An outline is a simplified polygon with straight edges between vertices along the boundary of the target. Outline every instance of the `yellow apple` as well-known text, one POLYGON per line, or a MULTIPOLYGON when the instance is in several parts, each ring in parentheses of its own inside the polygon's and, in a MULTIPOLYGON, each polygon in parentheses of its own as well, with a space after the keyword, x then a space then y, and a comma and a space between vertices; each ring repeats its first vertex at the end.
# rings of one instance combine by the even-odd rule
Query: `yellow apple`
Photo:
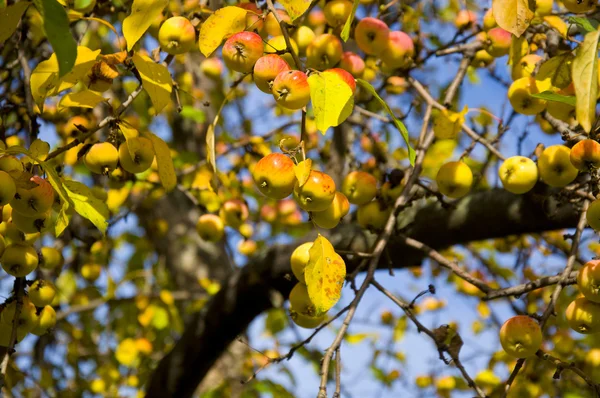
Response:
POLYGON ((509 355, 518 358, 525 358, 534 355, 540 347, 542 342, 542 333, 539 323, 529 316, 518 315, 507 320, 502 326, 500 330, 500 341, 503 348, 509 355))
POLYGON ((504 188, 511 193, 519 194, 523 194, 531 190, 535 185, 538 179, 538 168, 534 161, 526 157, 520 156, 514 156, 505 160, 499 168, 499 176, 504 188))
POLYGON ((600 303, 600 260, 591 260, 584 265, 579 272, 577 278, 577 284, 581 293, 589 300, 595 302, 600 303))
POLYGON ((471 169, 463 161, 454 161, 443 164, 437 173, 436 180, 439 191, 443 194, 451 198, 459 198, 465 196, 470 191, 473 180, 473 175, 471 169))
POLYGON ((571 162, 570 157, 570 150, 568 147, 561 145, 554 145, 544 149, 543 153, 538 160, 538 167, 541 179, 547 184, 553 187, 564 187, 571 183, 577 176, 578 171, 571 162))
POLYGON ((600 303, 593 302, 584 297, 580 297, 571 302, 567 308, 565 313, 567 322, 571 328, 579 333, 586 334, 596 333, 600 332, 600 303))

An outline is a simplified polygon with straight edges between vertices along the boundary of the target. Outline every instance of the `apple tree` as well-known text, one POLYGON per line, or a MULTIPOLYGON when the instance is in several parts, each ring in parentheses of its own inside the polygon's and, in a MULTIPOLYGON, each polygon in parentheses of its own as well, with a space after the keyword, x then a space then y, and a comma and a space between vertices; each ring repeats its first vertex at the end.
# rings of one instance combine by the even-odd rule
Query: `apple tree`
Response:
POLYGON ((103 396, 189 397, 472 396, 483 397, 600 396, 600 246, 595 232, 600 230, 598 117, 600 21, 597 0, 500 0, 486 1, 264 0, 236 2, 180 0, 0 0, 0 22, 0 387, 6 396, 48 397, 103 396))

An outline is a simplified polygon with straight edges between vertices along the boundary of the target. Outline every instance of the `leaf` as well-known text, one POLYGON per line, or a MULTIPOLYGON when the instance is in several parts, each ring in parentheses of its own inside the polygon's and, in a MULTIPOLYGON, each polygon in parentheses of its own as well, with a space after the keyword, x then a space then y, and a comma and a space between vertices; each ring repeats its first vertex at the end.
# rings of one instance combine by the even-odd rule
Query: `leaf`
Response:
POLYGON ((347 334, 345 338, 348 343, 353 344, 358 344, 365 340, 366 339, 370 339, 377 340, 379 336, 377 333, 358 333, 354 334, 347 334))
POLYGON ((100 103, 108 100, 99 94, 95 92, 88 90, 81 91, 67 94, 62 97, 58 104, 58 110, 60 110, 71 107, 88 108, 92 109, 100 103))
POLYGON ((563 21, 563 19, 558 16, 551 15, 549 16, 544 16, 543 18, 546 23, 551 27, 555 29, 562 37, 566 38, 567 36, 568 28, 567 24, 563 21))
POLYGON ((70 218, 68 212, 69 204, 64 202, 59 213, 58 213, 55 225, 55 236, 58 238, 64 231, 68 226, 70 222, 70 218))
POLYGON ((571 16, 568 20, 569 24, 574 24, 576 25, 587 32, 593 32, 597 30, 599 25, 598 21, 594 20, 592 20, 582 17, 571 16))
POLYGON ((407 146, 409 157, 410 164, 414 166, 416 154, 409 141, 409 134, 403 122, 396 118, 390 107, 388 105, 378 94, 372 85, 366 81, 360 79, 356 79, 357 84, 358 84, 365 89, 375 97, 381 104, 388 113, 397 128, 400 132, 407 146))
POLYGON ((134 159, 138 150, 139 150, 141 146, 138 139, 139 133, 134 127, 125 122, 121 120, 118 125, 120 130, 123 134, 125 138, 127 143, 127 147, 131 157, 134 159))
POLYGON ((312 168, 312 159, 307 159, 300 162, 296 165, 294 165, 294 171, 300 187, 304 185, 308 179, 312 168))
POLYGON ((207 159, 207 163, 212 167, 212 171, 216 173, 217 172, 216 159, 215 136, 215 128, 213 123, 208 127, 206 135, 207 159))
POLYGON ((550 101, 565 103, 574 107, 576 106, 576 96, 567 96, 556 93, 552 91, 545 91, 537 94, 532 94, 532 97, 543 99, 550 101))
POLYGON ((41 160, 45 160, 49 152, 50 146, 48 143, 39 139, 35 139, 31 144, 29 150, 30 153, 32 158, 37 158, 41 160))
POLYGON ((313 0, 277 0, 284 8, 287 12, 292 22, 304 14, 310 6, 313 0))
POLYGON ((133 47, 162 12, 169 2, 168 0, 134 0, 131 9, 131 14, 123 20, 122 28, 123 34, 127 42, 127 50, 131 51, 133 47))
POLYGON ((512 39, 510 48, 509 53, 508 65, 516 65, 522 58, 528 54, 530 49, 529 45, 525 36, 520 36, 522 37, 512 39))
POLYGON ((162 185, 167 192, 172 190, 177 186, 177 180, 175 170, 171 156, 170 148, 161 138, 150 132, 144 132, 143 136, 150 139, 152 141, 158 167, 158 172, 162 185))
POLYGON ((192 120, 197 123, 203 123, 206 121, 206 117, 205 112, 200 109, 194 108, 193 106, 187 105, 182 107, 182 109, 180 113, 181 117, 192 120))
POLYGON ((311 74, 308 78, 308 82, 310 89, 310 93, 316 126, 324 135, 329 127, 340 125, 352 112, 354 104, 352 89, 337 73, 325 71, 325 72, 311 74))
POLYGON ((306 267, 305 276, 309 297, 315 308, 318 315, 326 312, 336 304, 340 298, 342 289, 346 274, 346 269, 344 261, 335 251, 331 243, 324 237, 319 235, 313 244, 309 251, 309 261, 306 267))
POLYGON ((4 8, 0 8, 0 43, 4 43, 8 39, 10 38, 16 29, 20 21, 22 16, 28 7, 32 3, 23 1, 10 6, 4 8))
POLYGON ((231 6, 226 6, 218 10, 207 18, 201 26, 199 36, 199 48, 201 52, 205 57, 209 57, 220 45, 223 39, 227 38, 234 34, 244 30, 246 23, 246 10, 239 7, 231 6))
POLYGON ((56 54, 53 54, 48 60, 40 62, 32 72, 30 85, 33 98, 37 105, 42 109, 45 98, 57 95, 61 92, 72 87, 87 75, 93 66, 100 51, 100 50, 93 51, 86 47, 80 45, 77 49, 77 57, 75 61, 75 65, 69 73, 61 78, 59 75, 59 69, 56 54))
POLYGON ((104 234, 108 226, 109 210, 105 202, 102 201, 95 197, 88 186, 79 182, 70 180, 64 180, 63 183, 68 196, 73 205, 73 209, 80 215, 90 221, 104 234))
POLYGON ((598 53, 597 48, 600 37, 600 31, 596 30, 585 35, 584 40, 579 46, 574 60, 572 64, 572 76, 576 97, 576 118, 585 131, 589 133, 596 118, 595 112, 598 93, 598 53))
POLYGON ((344 25, 341 35, 342 40, 345 42, 348 40, 352 23, 354 19, 360 0, 354 0, 353 4, 352 9, 349 16, 344 25))
POLYGON ((70 72, 74 66, 78 53, 78 48, 69 28, 69 21, 65 9, 55 0, 40 0, 43 8, 42 12, 44 23, 44 28, 47 37, 58 59, 59 75, 60 78, 70 72))
POLYGON ((138 71, 142 80, 142 84, 149 96, 155 109, 157 115, 171 100, 170 96, 172 89, 172 78, 166 66, 156 63, 149 57, 137 53, 133 55, 132 60, 138 71))
POLYGON ((541 64, 535 78, 538 82, 542 82, 542 87, 543 85, 554 87, 561 89, 565 88, 570 85, 572 80, 571 76, 571 72, 573 57, 570 52, 564 54, 558 55, 549 59, 541 64))
POLYGON ((530 0, 492 0, 493 15, 498 25, 505 30, 513 33, 516 37, 520 37, 525 32, 534 16, 534 12, 529 3, 534 1, 530 0))
POLYGON ((453 139, 461 132, 463 124, 465 123, 465 116, 468 111, 468 107, 466 105, 461 112, 455 112, 445 109, 440 111, 434 121, 433 126, 435 136, 439 139, 453 139))

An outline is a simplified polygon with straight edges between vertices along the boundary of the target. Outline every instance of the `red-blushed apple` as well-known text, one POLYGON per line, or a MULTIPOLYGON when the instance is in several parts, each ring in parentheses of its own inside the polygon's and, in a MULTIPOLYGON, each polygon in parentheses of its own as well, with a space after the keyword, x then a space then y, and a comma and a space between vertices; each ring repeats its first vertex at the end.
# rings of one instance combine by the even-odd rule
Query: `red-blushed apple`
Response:
POLYGON ((284 71, 279 73, 273 82, 272 87, 272 93, 278 105, 279 105, 286 109, 295 110, 301 109, 307 105, 310 100, 310 89, 307 78, 306 73, 296 70, 291 70, 289 71, 284 71))
POLYGON ((195 44, 196 36, 195 28, 187 18, 179 16, 175 16, 168 19, 162 24, 158 33, 158 40, 162 50, 173 55, 182 54, 191 50, 195 44))
POLYGON ((359 206, 357 212, 357 222, 362 227, 369 230, 378 231, 384 228, 391 213, 392 208, 382 204, 377 201, 373 201, 366 204, 359 206))
POLYGON ((265 35, 264 22, 262 16, 262 11, 257 7, 255 3, 248 2, 246 3, 240 3, 236 5, 239 7, 245 9, 249 12, 246 13, 246 30, 254 32, 255 31, 261 35, 265 35))
POLYGON ((391 76, 387 78, 385 88, 386 92, 390 94, 396 94, 396 95, 404 93, 407 89, 408 85, 405 78, 398 76, 391 76))
POLYGON ((249 212, 248 208, 246 204, 243 200, 239 199, 229 199, 223 203, 219 213, 220 216, 226 225, 237 229, 241 225, 247 220, 249 216, 249 212))
POLYGON ((589 300, 600 304, 600 260, 590 260, 580 270, 577 277, 577 284, 580 292, 589 300))
POLYGON ((514 110, 518 113, 526 115, 535 115, 543 111, 546 107, 546 100, 538 98, 532 97, 532 94, 536 94, 540 92, 534 77, 523 77, 514 81, 509 88, 507 94, 510 102, 514 110))
POLYGON ((501 327, 499 335, 501 344, 504 350, 510 355, 517 358, 526 358, 534 355, 540 347, 543 340, 541 328, 537 321, 528 316, 518 315, 507 320, 501 327))
POLYGON ((510 50, 512 41, 512 34, 509 32, 499 27, 497 27, 492 29, 487 32, 487 36, 486 51, 494 57, 501 57, 508 54, 510 50))
POLYGON ((591 167, 596 168, 600 167, 600 143, 591 139, 585 139, 578 142, 571 148, 570 155, 571 163, 579 170, 587 170, 591 167))
POLYGON ((274 80, 280 72, 291 70, 291 69, 287 62, 280 56, 276 54, 267 54, 258 59, 254 67, 254 81, 257 87, 262 91, 271 95, 272 91, 271 87, 274 80))
POLYGON ((356 26, 354 34, 355 41, 360 49, 368 55, 373 55, 378 56, 386 49, 390 32, 389 28, 386 23, 376 18, 367 17, 360 20, 356 26))
POLYGON ((395 69, 400 68, 405 68, 411 65, 415 53, 415 49, 413 41, 406 33, 399 31, 393 31, 389 33, 387 45, 384 51, 380 54, 380 58, 387 68, 395 69))
POLYGON ((360 205, 366 204, 374 199, 377 193, 377 179, 372 174, 362 171, 352 171, 343 179, 341 192, 347 197, 349 202, 353 204, 360 205))
POLYGON ((567 322, 572 329, 581 334, 591 334, 600 332, 600 303, 593 302, 584 297, 579 297, 570 303, 566 310, 565 314, 567 322))
POLYGON ((258 34, 244 31, 234 34, 227 40, 223 46, 222 53, 223 60, 225 64, 230 70, 245 73, 251 72, 256 62, 263 54, 263 47, 264 47, 262 39, 258 34))
POLYGON ((326 210, 330 205, 334 199, 336 191, 335 183, 331 177, 325 173, 312 169, 307 180, 301 187, 297 181, 294 190, 294 197, 299 206, 305 211, 316 212, 326 210))
POLYGON ((526 157, 520 156, 514 156, 505 160, 500 167, 498 173, 504 189, 512 193, 519 194, 523 194, 531 190, 535 185, 538 179, 539 175, 537 166, 534 161, 526 157))
POLYGON ((310 258, 309 249, 313 246, 313 242, 308 242, 300 245, 293 251, 290 259, 291 267, 293 273, 300 283, 305 283, 305 269, 308 264, 310 258))
POLYGON ((252 171, 252 176, 256 185, 262 194, 270 198, 277 199, 282 199, 290 195, 293 191, 296 180, 293 161, 286 155, 278 153, 271 153, 260 160, 254 167, 252 171))
POLYGON ((331 34, 323 34, 316 37, 306 50, 307 66, 319 70, 324 70, 335 66, 341 59, 343 52, 342 44, 339 38, 331 34))
POLYGON ((311 213, 311 218, 314 223, 321 228, 330 229, 335 228, 343 217, 349 212, 350 203, 344 194, 338 191, 329 207, 323 211, 311 213))
POLYGON ((467 29, 473 26, 477 19, 477 15, 472 11, 463 9, 459 11, 455 19, 454 23, 457 28, 463 30, 467 29))
POLYGON ((461 161, 454 161, 443 164, 437 173, 436 180, 439 192, 451 198, 459 198, 465 196, 470 191, 473 180, 473 175, 471 170, 468 165, 461 161))
POLYGON ((219 241, 223 238, 224 234, 224 228, 225 226, 222 219, 218 216, 214 214, 204 214, 200 216, 197 222, 196 227, 197 232, 201 239, 210 242, 215 242, 219 241))
POLYGON ((589 204, 586 214, 586 218, 589 225, 592 228, 596 231, 600 231, 600 200, 594 200, 589 204))
POLYGON ((262 220, 268 223, 274 223, 277 219, 277 211, 275 207, 269 204, 263 204, 265 205, 261 206, 260 213, 261 220, 262 220))
POLYGON ((333 68, 328 70, 324 72, 330 72, 335 73, 342 78, 343 81, 346 82, 351 89, 353 94, 355 94, 356 90, 356 82, 354 77, 350 73, 343 69, 339 68, 333 68))
POLYGON ((326 3, 323 10, 327 24, 334 28, 343 25, 349 17, 352 10, 353 3, 348 0, 331 0, 326 3))
POLYGON ((356 78, 361 78, 365 70, 365 62, 360 56, 352 52, 348 51, 343 53, 343 54, 338 65, 338 67, 345 70, 350 73, 356 78))
POLYGON ((566 186, 572 182, 578 176, 578 171, 571 162, 570 157, 570 149, 563 145, 554 145, 549 147, 545 148, 538 160, 538 167, 541 179, 547 184, 553 187, 557 187, 561 188, 566 186))
POLYGON ((307 24, 311 29, 316 30, 322 30, 326 23, 326 21, 324 13, 321 9, 317 8, 314 8, 308 15, 307 20, 307 24))

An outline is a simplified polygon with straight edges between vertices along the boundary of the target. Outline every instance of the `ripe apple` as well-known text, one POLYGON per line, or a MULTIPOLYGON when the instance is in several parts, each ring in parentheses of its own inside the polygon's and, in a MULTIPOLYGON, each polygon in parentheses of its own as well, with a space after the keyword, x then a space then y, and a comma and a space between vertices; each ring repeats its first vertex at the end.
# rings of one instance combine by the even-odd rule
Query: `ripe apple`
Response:
POLYGON ((600 260, 591 260, 584 265, 579 272, 577 278, 577 284, 581 293, 589 300, 600 304, 600 260))
POLYGON ((219 213, 220 216, 226 225, 236 229, 247 220, 249 216, 249 212, 248 208, 246 204, 243 200, 239 199, 229 199, 223 203, 219 213))
POLYGON ((240 241, 237 247, 239 253, 243 255, 248 257, 254 255, 258 249, 258 245, 257 245, 256 241, 249 239, 245 239, 241 241, 240 241))
POLYGON ((600 303, 593 302, 584 297, 579 297, 570 303, 566 310, 566 319, 570 327, 578 333, 587 334, 596 333, 600 332, 600 303))
POLYGON ((219 241, 223 238, 224 234, 224 225, 223 221, 219 216, 212 214, 203 214, 198 220, 196 225, 196 229, 201 239, 210 242, 215 242, 219 241))
POLYGON ((342 56, 343 52, 342 44, 339 38, 331 34, 323 34, 316 37, 306 50, 307 66, 319 70, 323 70, 331 68, 339 62, 342 56))
POLYGON ((325 4, 325 6, 323 10, 327 24, 334 28, 343 25, 349 17, 352 10, 353 3, 348 0, 331 0, 325 4))
POLYGON ((45 213, 34 213, 31 217, 19 212, 13 212, 12 217, 12 223, 22 232, 26 234, 30 234, 40 232, 45 232, 51 225, 51 221, 52 209, 48 209, 45 213))
POLYGON ((119 156, 117 148, 112 144, 108 142, 103 142, 94 144, 85 155, 84 159, 84 163, 91 172, 97 174, 107 174, 112 171, 117 167, 119 156))
POLYGON ((600 231, 600 200, 596 200, 591 202, 586 213, 586 218, 588 223, 590 227, 597 231, 600 231))
POLYGON ((64 259, 61 252, 55 248, 49 247, 43 247, 39 250, 41 255, 39 259, 39 264, 40 268, 47 270, 60 270, 64 263, 64 259))
MULTIPOLYGON (((269 13, 265 19, 264 28, 267 34, 271 36, 277 36, 282 35, 281 27, 272 13, 269 13)), ((291 23, 291 19, 285 10, 277 9, 278 17, 283 21, 289 24, 291 23)))
POLYGON ((14 198, 17 191, 15 183, 12 177, 6 172, 0 170, 0 206, 7 205, 14 198))
MULTIPOLYGON (((219 80, 223 71, 223 64, 220 59, 215 57, 210 57, 212 58, 207 58, 202 61, 200 65, 200 71, 207 77, 214 80, 219 80)), ((244 4, 250 4, 249 2, 244 4)))
POLYGON ((326 318, 326 313, 316 317, 313 317, 299 313, 292 308, 290 308, 290 315, 293 321, 297 326, 308 329, 315 329, 324 322, 326 318))
POLYGON ((365 63, 363 59, 355 53, 348 51, 343 53, 338 67, 345 70, 351 74, 356 78, 362 78, 365 68, 365 63))
POLYGON ((493 15, 493 9, 489 8, 486 12, 483 17, 482 26, 483 30, 487 32, 488 31, 498 26, 496 21, 493 15))
POLYGON ((513 64, 511 75, 512 79, 515 80, 526 77, 527 78, 531 77, 538 63, 542 61, 542 57, 536 54, 529 54, 524 56, 521 60, 517 61, 513 64))
POLYGON ((29 181, 34 185, 30 188, 26 186, 18 186, 15 196, 10 203, 13 213, 20 213, 26 216, 31 217, 37 215, 43 214, 49 211, 54 203, 54 190, 48 181, 38 176, 32 176, 29 181))
POLYGON ((354 34, 355 41, 360 49, 368 55, 373 55, 378 56, 386 49, 390 32, 389 28, 386 23, 376 18, 367 17, 360 20, 356 26, 354 34))
POLYGON ((473 175, 471 169, 463 161, 454 161, 443 164, 437 173, 436 180, 439 191, 443 194, 451 198, 459 198, 465 196, 470 191, 473 180, 473 175))
POLYGON ((266 204, 261 207, 260 214, 262 220, 268 223, 273 223, 276 221, 277 217, 277 210, 272 206, 268 204, 266 204))
POLYGON ((313 246, 313 242, 306 242, 297 247, 292 253, 290 260, 292 272, 299 282, 305 284, 305 268, 309 261, 310 257, 309 250, 313 246))
POLYGON ((335 228, 343 217, 349 212, 350 203, 344 194, 338 191, 329 207, 323 211, 311 213, 311 219, 318 227, 329 229, 335 228))
POLYGON ((300 54, 305 54, 307 48, 314 40, 316 36, 315 32, 308 26, 302 25, 294 32, 293 38, 297 45, 298 46, 298 50, 300 54))
POLYGON ((540 347, 542 342, 542 333, 539 323, 530 317, 522 315, 518 315, 507 320, 501 327, 499 335, 501 344, 504 350, 510 355, 517 358, 526 358, 534 355, 540 347))
MULTIPOLYGON (((17 301, 15 300, 11 301, 4 309, 1 314, 1 324, 17 325, 17 341, 21 341, 26 335, 32 331, 39 322, 39 317, 35 305, 30 301, 28 297, 23 297, 21 311, 17 319, 15 320, 16 309, 17 301)), ((9 337, 10 333, 8 333, 9 337)))
POLYGON ((571 148, 570 155, 571 163, 579 170, 587 170, 591 167, 596 168, 600 168, 600 143, 591 139, 585 139, 578 142, 571 148))
POLYGON ((173 55, 182 54, 191 50, 195 43, 196 37, 195 29, 191 22, 186 17, 176 16, 168 19, 162 24, 158 33, 158 40, 162 50, 173 55))
POLYGON ((89 282, 93 282, 97 280, 100 276, 102 271, 102 265, 94 262, 92 263, 87 263, 82 265, 80 269, 80 273, 83 278, 89 282))
POLYGON ((481 49, 476 52, 474 57, 470 65, 476 68, 481 68, 489 66, 495 59, 493 56, 488 53, 485 49, 481 49))
POLYGON ((44 307, 51 304, 55 297, 56 293, 56 289, 53 283, 49 281, 45 280, 37 280, 29 287, 28 294, 29 298, 33 304, 37 307, 44 307))
POLYGON ((516 112, 526 115, 535 115, 543 111, 546 107, 546 100, 533 97, 530 94, 536 94, 540 92, 536 82, 536 79, 532 77, 523 77, 514 81, 509 88, 508 93, 509 101, 516 112))
POLYGON ((130 139, 130 141, 135 141, 135 148, 136 148, 134 157, 132 157, 129 149, 129 145, 128 141, 123 142, 119 147, 119 163, 122 169, 130 173, 135 174, 141 173, 149 169, 154 161, 155 155, 154 147, 152 142, 150 139, 143 137, 135 137, 130 139))
MULTIPOLYGON (((265 43, 264 48, 264 53, 271 53, 278 52, 287 51, 287 44, 283 35, 279 35, 272 38, 265 43)), ((296 67, 295 62, 292 56, 289 52, 284 53, 280 56, 287 62, 290 67, 296 67)), ((290 43, 293 50, 297 55, 299 50, 298 46, 294 39, 290 38, 290 43)))
POLYGON ((286 155, 278 153, 271 153, 260 160, 254 167, 252 171, 252 176, 256 185, 262 194, 270 198, 277 199, 282 199, 288 196, 292 193, 297 180, 295 174, 293 161, 286 155))
POLYGON ((41 336, 48 332, 49 330, 54 328, 56 324, 57 319, 55 310, 50 305, 46 305, 38 315, 37 320, 35 327, 31 331, 31 333, 36 335, 41 336))
POLYGON ((567 10, 573 13, 585 13, 594 9, 597 7, 597 0, 562 0, 563 4, 567 10))
POLYGON ((272 93, 278 105, 286 109, 295 110, 301 109, 309 103, 310 99, 310 89, 307 78, 306 73, 296 70, 292 70, 279 73, 273 82, 272 89, 272 93))
POLYGON ((254 66, 254 81, 257 87, 262 91, 269 94, 272 94, 272 83, 280 72, 291 70, 289 64, 280 56, 276 54, 267 54, 258 59, 258 60, 254 66))
POLYGON ((314 304, 310 299, 306 285, 302 283, 298 282, 292 289, 290 293, 289 298, 290 306, 297 312, 304 315, 312 316, 316 316, 316 309, 314 304))
POLYGON ((379 56, 386 67, 392 69, 405 68, 411 65, 415 52, 414 44, 411 38, 406 33, 399 31, 394 31, 389 33, 387 45, 383 52, 379 56))
POLYGON ((1 259, 2 267, 7 273, 17 278, 24 277, 35 270, 37 268, 39 261, 38 255, 35 249, 30 245, 23 243, 12 243, 6 247, 1 259))
POLYGON ((362 171, 351 171, 344 179, 342 185, 342 192, 348 199, 350 203, 358 205, 363 205, 373 200, 377 193, 377 179, 372 174, 362 171))
POLYGON ((10 155, 4 155, 0 157, 0 170, 8 173, 14 178, 18 178, 24 170, 23 163, 19 159, 14 156, 10 155))
POLYGON ((535 11, 536 15, 540 16, 544 16, 549 15, 552 13, 553 4, 554 0, 536 0, 536 7, 535 11))
POLYGON ((356 90, 356 82, 354 77, 350 73, 343 69, 339 68, 333 68, 328 70, 324 72, 331 72, 335 73, 342 78, 342 80, 346 82, 351 89, 353 94, 355 94, 356 90))
POLYGON ((308 178, 304 185, 300 187, 297 181, 294 190, 294 197, 299 206, 305 211, 316 212, 326 210, 330 205, 334 199, 336 191, 335 183, 330 176, 322 172, 314 170, 311 170, 308 178))
POLYGON ((463 9, 458 12, 456 17, 454 23, 457 28, 462 30, 467 29, 473 26, 476 22, 477 18, 476 14, 472 11, 463 9))
POLYGON ((373 201, 366 204, 359 206, 357 212, 357 221, 360 226, 366 229, 371 230, 378 231, 384 228, 391 213, 391 208, 376 201, 373 201))
POLYGON ((222 53, 223 60, 226 66, 231 70, 243 73, 248 73, 252 71, 255 63, 263 54, 263 43, 262 39, 258 34, 251 32, 243 31, 233 35, 227 40, 223 46, 222 53))
POLYGON ((570 150, 568 147, 561 145, 554 145, 544 149, 543 153, 538 160, 538 167, 541 179, 547 184, 553 187, 565 187, 577 177, 578 171, 571 162, 570 157, 570 150))
POLYGON ((523 194, 531 190, 535 185, 538 179, 539 175, 537 166, 534 161, 526 157, 520 156, 514 156, 505 160, 500 167, 498 173, 504 189, 512 193, 519 194, 523 194))
POLYGON ((512 37, 511 33, 499 27, 495 27, 487 32, 487 40, 486 51, 494 57, 501 57, 508 54, 511 47, 512 37))

